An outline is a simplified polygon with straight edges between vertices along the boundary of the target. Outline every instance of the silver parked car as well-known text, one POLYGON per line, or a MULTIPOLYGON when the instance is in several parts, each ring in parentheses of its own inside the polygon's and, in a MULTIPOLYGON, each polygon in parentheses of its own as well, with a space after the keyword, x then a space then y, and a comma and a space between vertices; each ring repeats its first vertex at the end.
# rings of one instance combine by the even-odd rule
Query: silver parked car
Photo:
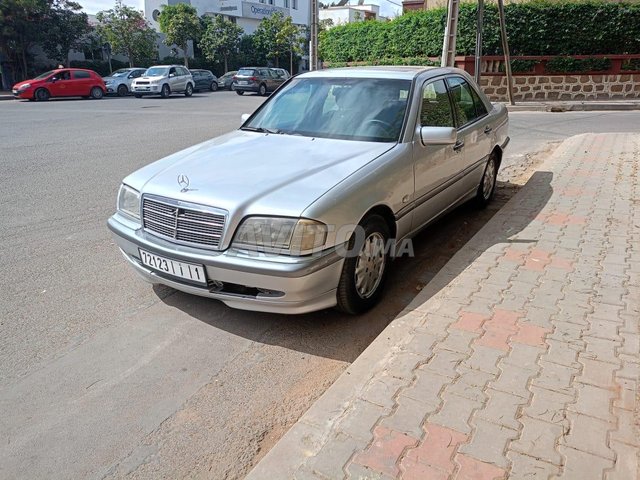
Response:
POLYGON ((183 93, 188 97, 192 95, 194 90, 194 81, 191 73, 186 67, 178 65, 160 65, 150 67, 143 75, 132 82, 131 90, 136 98, 140 98, 145 95, 159 95, 165 99, 173 93, 183 93))
POLYGON ((143 75, 147 69, 143 68, 124 68, 115 71, 110 75, 103 78, 107 90, 107 94, 116 94, 119 96, 125 96, 130 93, 133 80, 143 75))
POLYGON ((336 306, 349 313, 361 313, 372 307, 381 296, 391 260, 419 230, 461 203, 472 199, 481 207, 491 201, 504 148, 508 144, 508 118, 504 105, 492 105, 465 72, 452 68, 399 67, 366 67, 308 72, 292 79, 245 120, 240 129, 189 148, 151 164, 125 177, 118 194, 117 212, 107 221, 126 260, 147 281, 215 299, 237 308, 284 313, 302 313, 336 306))

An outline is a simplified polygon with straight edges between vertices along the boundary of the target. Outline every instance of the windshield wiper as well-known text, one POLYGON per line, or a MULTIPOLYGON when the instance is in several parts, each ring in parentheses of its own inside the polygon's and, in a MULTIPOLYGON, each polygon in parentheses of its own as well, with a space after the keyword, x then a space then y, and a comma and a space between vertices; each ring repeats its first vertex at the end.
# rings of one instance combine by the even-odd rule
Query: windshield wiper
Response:
POLYGON ((276 129, 272 129, 261 127, 255 127, 245 126, 247 127, 242 127, 241 130, 257 132, 262 133, 277 134, 281 133, 280 130, 276 129))

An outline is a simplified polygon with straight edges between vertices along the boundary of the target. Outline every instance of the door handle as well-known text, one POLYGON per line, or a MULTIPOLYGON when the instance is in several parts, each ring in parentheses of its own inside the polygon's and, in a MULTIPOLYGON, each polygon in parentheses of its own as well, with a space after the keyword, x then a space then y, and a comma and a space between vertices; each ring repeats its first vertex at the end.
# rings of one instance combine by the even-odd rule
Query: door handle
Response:
POLYGON ((464 141, 458 141, 454 144, 453 149, 455 151, 460 151, 464 146, 464 141))
POLYGON ((492 132, 492 127, 488 126, 486 126, 483 133, 488 134, 492 132))

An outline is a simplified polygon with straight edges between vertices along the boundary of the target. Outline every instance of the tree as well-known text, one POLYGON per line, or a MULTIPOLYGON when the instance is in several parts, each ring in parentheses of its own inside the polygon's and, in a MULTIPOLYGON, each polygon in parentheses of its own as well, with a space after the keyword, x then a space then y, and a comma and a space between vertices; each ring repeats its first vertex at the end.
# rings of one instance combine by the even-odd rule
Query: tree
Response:
POLYGON ((122 0, 117 0, 114 8, 106 11, 102 11, 97 14, 97 19, 100 23, 97 28, 98 34, 110 45, 112 53, 121 54, 127 56, 131 67, 135 66, 136 60, 155 58, 157 50, 157 36, 155 31, 151 28, 141 12, 122 4, 122 0))
POLYGON ((68 66, 69 62, 68 58, 69 52, 72 48, 81 48, 83 37, 91 30, 86 13, 81 12, 82 6, 72 1, 64 0, 55 0, 49 13, 48 18, 44 23, 43 27, 46 32, 42 44, 44 51, 50 58, 55 60, 68 66))
POLYGON ((169 46, 176 45, 183 51, 184 57, 184 64, 188 68, 188 56, 187 52, 189 40, 196 42, 199 39, 201 28, 200 20, 195 7, 182 3, 174 5, 163 6, 159 17, 160 31, 166 35, 165 43, 169 46))
POLYGON ((206 58, 212 61, 217 60, 222 57, 224 64, 224 72, 228 72, 228 62, 229 56, 238 51, 241 38, 244 32, 242 28, 236 24, 220 16, 216 16, 213 21, 209 22, 200 40, 199 44, 206 58))
POLYGON ((279 30, 276 35, 276 40, 278 44, 283 45, 284 48, 289 51, 290 59, 290 73, 293 74, 293 61, 294 55, 299 56, 303 50, 303 45, 306 39, 300 27, 294 24, 290 16, 285 18, 279 30))
POLYGON ((284 54, 288 52, 288 48, 283 37, 278 33, 284 28, 285 18, 281 12, 274 12, 271 16, 263 18, 260 23, 254 34, 254 41, 259 48, 263 49, 267 58, 275 60, 275 65, 279 67, 279 58, 284 54))

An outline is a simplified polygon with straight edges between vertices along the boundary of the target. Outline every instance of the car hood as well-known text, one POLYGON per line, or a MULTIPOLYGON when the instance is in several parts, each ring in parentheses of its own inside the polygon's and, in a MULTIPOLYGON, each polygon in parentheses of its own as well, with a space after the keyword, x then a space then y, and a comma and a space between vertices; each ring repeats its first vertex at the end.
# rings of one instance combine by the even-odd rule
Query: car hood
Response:
POLYGON ((231 218, 239 219, 247 215, 268 215, 299 216, 308 206, 334 186, 360 168, 392 148, 396 144, 369 142, 364 142, 236 131, 189 148, 146 166, 127 177, 124 182, 145 194, 152 194, 188 202, 220 208, 228 211, 231 218), (178 176, 188 176, 189 183, 187 191, 178 183, 178 176))
POLYGON ((134 80, 134 81, 139 80, 151 81, 165 79, 163 78, 167 78, 166 75, 159 75, 157 76, 142 76, 135 79, 134 80))
POLYGON ((12 88, 14 89, 18 89, 23 86, 23 85, 28 84, 34 85, 35 83, 39 83, 42 81, 40 80, 25 80, 15 84, 12 88))

